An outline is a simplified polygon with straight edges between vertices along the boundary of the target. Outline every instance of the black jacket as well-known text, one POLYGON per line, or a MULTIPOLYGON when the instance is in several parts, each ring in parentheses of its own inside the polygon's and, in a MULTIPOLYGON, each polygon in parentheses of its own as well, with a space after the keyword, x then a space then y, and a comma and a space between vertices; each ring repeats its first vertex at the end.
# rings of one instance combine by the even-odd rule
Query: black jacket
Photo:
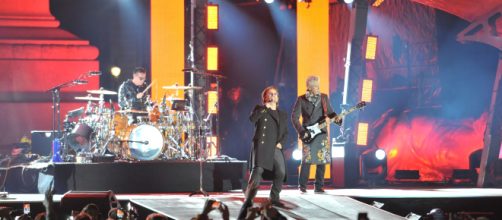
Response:
POLYGON ((252 112, 250 116, 250 121, 255 124, 255 131, 253 139, 253 145, 250 157, 250 169, 256 166, 261 167, 269 171, 273 169, 274 154, 277 143, 281 143, 283 150, 286 146, 286 143, 288 116, 285 112, 278 110, 276 115, 272 114, 272 110, 269 109, 262 105, 257 105, 252 112))
POLYGON ((146 94, 140 99, 136 99, 136 95, 141 92, 146 88, 145 84, 141 86, 137 86, 131 81, 133 80, 128 79, 128 80, 122 83, 119 88, 118 93, 118 103, 121 109, 147 110, 146 109, 145 103, 146 99, 146 94))
MULTIPOLYGON (((334 113, 333 108, 332 108, 327 95, 322 92, 320 96, 321 98, 314 104, 308 101, 304 94, 298 97, 295 103, 291 117, 292 122, 298 134, 299 134, 305 131, 304 127, 315 123, 320 119, 326 115, 334 113), (326 112, 323 108, 323 101, 325 104, 326 112), (302 118, 302 123, 300 123, 300 115, 302 118)), ((326 131, 325 127, 323 130, 326 131)))

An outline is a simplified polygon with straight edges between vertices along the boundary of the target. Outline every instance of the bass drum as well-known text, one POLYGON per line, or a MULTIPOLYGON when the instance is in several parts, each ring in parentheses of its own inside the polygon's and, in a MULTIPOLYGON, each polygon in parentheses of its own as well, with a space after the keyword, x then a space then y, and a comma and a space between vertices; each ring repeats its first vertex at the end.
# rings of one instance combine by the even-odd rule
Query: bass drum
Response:
POLYGON ((146 124, 142 124, 133 128, 130 133, 127 142, 128 153, 131 158, 139 160, 151 160, 155 159, 159 157, 163 150, 164 144, 164 138, 160 130, 154 126, 146 124))

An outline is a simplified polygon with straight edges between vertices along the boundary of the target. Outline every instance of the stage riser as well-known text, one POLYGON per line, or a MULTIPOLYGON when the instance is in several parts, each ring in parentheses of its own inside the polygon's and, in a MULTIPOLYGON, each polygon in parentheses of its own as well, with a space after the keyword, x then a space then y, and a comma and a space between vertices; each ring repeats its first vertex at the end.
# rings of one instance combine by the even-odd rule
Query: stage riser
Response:
MULTIPOLYGON (((68 163, 61 163, 55 164, 54 171, 54 181, 56 193, 64 193, 70 190, 85 191, 98 191, 111 190, 115 193, 119 194, 130 193, 158 193, 181 192, 190 192, 199 190, 200 186, 199 169, 199 162, 187 161, 154 161, 152 162, 136 162, 130 163, 126 162, 82 164, 68 163)), ((203 180, 203 190, 210 192, 223 192, 238 189, 242 189, 242 185, 246 172, 246 162, 202 162, 203 180)))

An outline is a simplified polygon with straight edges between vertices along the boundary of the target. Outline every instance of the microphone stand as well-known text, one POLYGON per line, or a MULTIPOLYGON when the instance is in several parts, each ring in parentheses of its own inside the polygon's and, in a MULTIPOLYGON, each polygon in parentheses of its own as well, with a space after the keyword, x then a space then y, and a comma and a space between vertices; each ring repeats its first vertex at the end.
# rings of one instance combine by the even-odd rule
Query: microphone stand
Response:
MULTIPOLYGON (((79 84, 78 79, 74 80, 63 83, 51 88, 46 92, 52 92, 52 107, 53 111, 52 116, 52 143, 54 144, 56 138, 60 139, 61 129, 61 125, 60 98, 60 91, 62 88, 71 87, 79 84)), ((51 151, 51 153, 50 157, 52 157, 55 153, 56 152, 51 151)))
MULTIPOLYGON (((202 159, 203 161, 205 151, 204 140, 206 136, 207 124, 208 121, 210 121, 212 115, 211 112, 217 107, 218 103, 218 100, 209 112, 208 111, 208 116, 204 119, 202 119, 200 124, 199 127, 199 137, 199 141, 198 141, 200 145, 199 147, 200 177, 200 187, 199 191, 193 192, 189 195, 190 197, 197 194, 202 194, 207 197, 208 193, 204 191, 203 186, 203 171, 202 164, 203 166, 202 159)), ((218 98, 219 100, 219 82, 220 78, 225 78, 227 77, 217 74, 200 72, 196 70, 192 69, 190 73, 194 74, 202 75, 208 77, 214 77, 216 81, 217 86, 218 98)), ((219 129, 217 129, 217 134, 219 131, 219 129)), ((218 149, 218 153, 219 155, 219 151, 218 149)))
MULTIPOLYGON (((52 144, 54 145, 56 139, 59 139, 61 135, 61 124, 60 101, 60 90, 63 88, 70 87, 81 84, 86 84, 89 82, 85 80, 87 77, 97 75, 98 72, 92 72, 81 74, 74 80, 68 81, 53 87, 46 91, 52 93, 52 107, 53 111, 52 118, 52 144)), ((50 157, 54 156, 55 152, 52 149, 50 157)), ((64 144, 63 147, 67 147, 64 144)), ((60 151, 62 149, 57 149, 60 151)))

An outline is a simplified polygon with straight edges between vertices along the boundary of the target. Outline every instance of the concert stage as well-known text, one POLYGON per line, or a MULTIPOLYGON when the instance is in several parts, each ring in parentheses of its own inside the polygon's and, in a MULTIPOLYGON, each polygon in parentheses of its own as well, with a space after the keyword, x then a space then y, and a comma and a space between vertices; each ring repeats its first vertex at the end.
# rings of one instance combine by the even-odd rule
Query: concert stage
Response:
POLYGON ((111 190, 116 193, 164 193, 197 191, 200 187, 200 165, 202 165, 203 181, 203 190, 210 192, 223 192, 233 190, 240 190, 245 180, 247 161, 208 161, 201 163, 196 161, 180 160, 173 160, 169 161, 114 162, 104 163, 60 163, 40 165, 36 167, 30 166, 9 169, 6 181, 6 188, 9 193, 43 193, 53 179, 56 193, 62 194, 70 190, 79 191, 102 191, 111 190))
MULTIPOLYGON (((412 212, 423 217, 432 209, 439 208, 446 214, 456 215, 458 220, 463 215, 464 217, 468 215, 474 217, 484 216, 490 219, 501 219, 502 212, 497 206, 502 203, 502 189, 476 188, 419 188, 414 189, 328 189, 325 194, 316 194, 311 190, 304 194, 295 189, 288 189, 281 191, 281 200, 285 206, 279 209, 280 213, 290 219, 357 219, 358 213, 367 212, 369 219, 406 219, 405 216, 412 212), (372 205, 374 201, 383 203, 383 207, 379 208, 372 205)), ((172 193, 139 195, 135 194, 117 194, 117 199, 123 204, 130 202, 137 209, 141 216, 156 212, 164 215, 172 219, 189 219, 202 212, 202 209, 207 198, 217 199, 228 206, 231 219, 235 219, 244 199, 243 192, 228 192, 224 193, 211 193, 209 197, 196 196, 190 198, 187 193, 172 193)), ((0 206, 16 207, 21 208, 23 203, 30 203, 34 213, 41 211, 43 198, 43 194, 12 194, 0 200, 0 206)), ((267 201, 269 190, 264 188, 258 192, 257 197, 254 201, 256 207, 267 201)), ((209 213, 209 218, 220 219, 220 214, 216 210, 209 213)), ((54 200, 58 208, 62 195, 54 195, 54 200)))

